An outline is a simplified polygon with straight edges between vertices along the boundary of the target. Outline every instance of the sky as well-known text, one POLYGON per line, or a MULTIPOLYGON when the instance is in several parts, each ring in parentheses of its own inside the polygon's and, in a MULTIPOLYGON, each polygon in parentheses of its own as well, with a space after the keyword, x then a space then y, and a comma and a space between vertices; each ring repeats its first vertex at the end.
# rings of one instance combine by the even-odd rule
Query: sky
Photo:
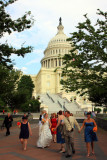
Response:
POLYGON ((11 59, 12 59, 14 64, 14 68, 21 70, 25 74, 30 74, 34 75, 38 73, 41 67, 41 66, 40 62, 44 55, 44 51, 46 48, 51 38, 52 38, 56 35, 57 31, 57 27, 59 23, 59 18, 62 17, 62 23, 64 27, 64 32, 69 38, 71 33, 75 31, 76 31, 76 26, 77 26, 79 22, 83 22, 85 19, 83 15, 87 13, 93 24, 95 24, 96 20, 97 20, 98 16, 96 13, 98 8, 103 11, 105 12, 107 9, 107 0, 19 0, 14 3, 10 5, 6 8, 6 10, 11 16, 14 20, 24 15, 26 11, 31 11, 32 15, 34 16, 35 22, 33 26, 31 28, 20 33, 14 32, 10 35, 6 34, 5 35, 0 41, 1 42, 3 43, 7 40, 9 44, 15 47, 16 48, 20 48, 23 42, 25 46, 29 46, 29 45, 34 47, 34 50, 30 53, 26 54, 24 58, 16 56, 17 55, 12 54, 11 59))

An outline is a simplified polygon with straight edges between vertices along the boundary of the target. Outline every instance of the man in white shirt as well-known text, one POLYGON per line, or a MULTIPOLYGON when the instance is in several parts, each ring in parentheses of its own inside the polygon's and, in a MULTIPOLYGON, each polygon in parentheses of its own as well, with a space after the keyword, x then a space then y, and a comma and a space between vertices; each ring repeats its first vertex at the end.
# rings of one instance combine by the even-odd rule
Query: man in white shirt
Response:
POLYGON ((75 118, 76 117, 70 116, 70 112, 68 111, 66 111, 65 114, 64 123, 65 129, 64 134, 66 147, 67 149, 67 153, 66 158, 71 157, 71 151, 70 146, 72 149, 72 153, 75 154, 74 141, 74 125, 77 126, 78 130, 80 130, 80 127, 78 123, 75 118))

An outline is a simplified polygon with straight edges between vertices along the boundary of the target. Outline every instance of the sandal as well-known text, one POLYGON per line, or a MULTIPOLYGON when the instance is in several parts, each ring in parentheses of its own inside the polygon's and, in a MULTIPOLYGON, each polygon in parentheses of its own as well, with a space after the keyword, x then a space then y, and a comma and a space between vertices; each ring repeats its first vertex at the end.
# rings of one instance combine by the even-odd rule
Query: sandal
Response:
POLYGON ((92 152, 92 155, 95 155, 95 152, 92 152))
POLYGON ((61 150, 59 153, 64 153, 66 152, 61 150))
POLYGON ((87 157, 90 157, 90 154, 87 154, 87 157))

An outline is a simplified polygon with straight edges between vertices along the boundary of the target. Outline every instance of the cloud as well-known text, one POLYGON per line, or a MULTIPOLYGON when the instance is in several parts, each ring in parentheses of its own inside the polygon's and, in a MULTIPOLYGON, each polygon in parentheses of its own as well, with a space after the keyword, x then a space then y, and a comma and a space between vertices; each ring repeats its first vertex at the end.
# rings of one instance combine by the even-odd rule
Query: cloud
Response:
POLYGON ((16 66, 12 67, 16 70, 20 70, 21 71, 25 74, 27 74, 27 72, 28 68, 24 67, 20 68, 16 66))
POLYGON ((43 50, 41 49, 35 49, 33 52, 33 54, 37 57, 32 60, 26 63, 26 65, 30 65, 34 63, 40 63, 40 62, 43 57, 43 50))
POLYGON ((19 68, 15 66, 12 67, 16 70, 19 70, 19 68))
POLYGON ((22 67, 21 70, 24 74, 27 74, 27 68, 26 67, 22 67))
MULTIPOLYGON (((23 61, 23 66, 28 65, 31 69, 29 67, 29 75, 32 71, 32 65, 32 64, 36 63, 38 64, 43 56, 43 52, 47 46, 51 38, 54 37, 57 32, 57 28, 59 21, 59 17, 62 17, 62 24, 64 25, 65 35, 66 33, 68 37, 70 32, 71 33, 75 31, 77 26, 78 22, 84 21, 84 19, 83 15, 87 13, 89 17, 92 21, 92 23, 95 23, 98 16, 96 13, 97 9, 99 8, 104 11, 106 11, 107 1, 103 0, 103 4, 101 0, 89 0, 91 1, 85 0, 34 0, 18 0, 7 8, 7 12, 10 14, 13 19, 16 19, 22 16, 27 11, 31 11, 36 21, 33 27, 20 33, 14 32, 10 35, 6 34, 5 35, 1 40, 3 42, 7 40, 8 40, 9 44, 17 48, 21 48, 19 47, 25 42, 24 46, 26 46, 30 45, 34 47, 34 51, 27 56, 27 58, 25 57, 23 61)), ((16 66, 20 68, 20 65, 19 60, 21 61, 23 60, 18 58, 14 55, 12 55, 12 58, 14 58, 16 63, 16 66)), ((22 66, 22 61, 21 64, 22 66)))
POLYGON ((39 58, 37 58, 27 63, 26 64, 26 65, 30 65, 34 63, 39 63, 41 59, 39 58))

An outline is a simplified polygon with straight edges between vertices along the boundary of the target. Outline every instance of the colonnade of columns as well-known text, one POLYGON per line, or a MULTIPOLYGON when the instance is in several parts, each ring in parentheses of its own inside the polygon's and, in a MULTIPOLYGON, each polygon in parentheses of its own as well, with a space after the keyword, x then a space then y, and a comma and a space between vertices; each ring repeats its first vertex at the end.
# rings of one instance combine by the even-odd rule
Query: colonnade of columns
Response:
POLYGON ((60 58, 52 58, 54 59, 49 59, 42 61, 42 67, 47 68, 53 68, 62 66, 62 59, 60 58))

